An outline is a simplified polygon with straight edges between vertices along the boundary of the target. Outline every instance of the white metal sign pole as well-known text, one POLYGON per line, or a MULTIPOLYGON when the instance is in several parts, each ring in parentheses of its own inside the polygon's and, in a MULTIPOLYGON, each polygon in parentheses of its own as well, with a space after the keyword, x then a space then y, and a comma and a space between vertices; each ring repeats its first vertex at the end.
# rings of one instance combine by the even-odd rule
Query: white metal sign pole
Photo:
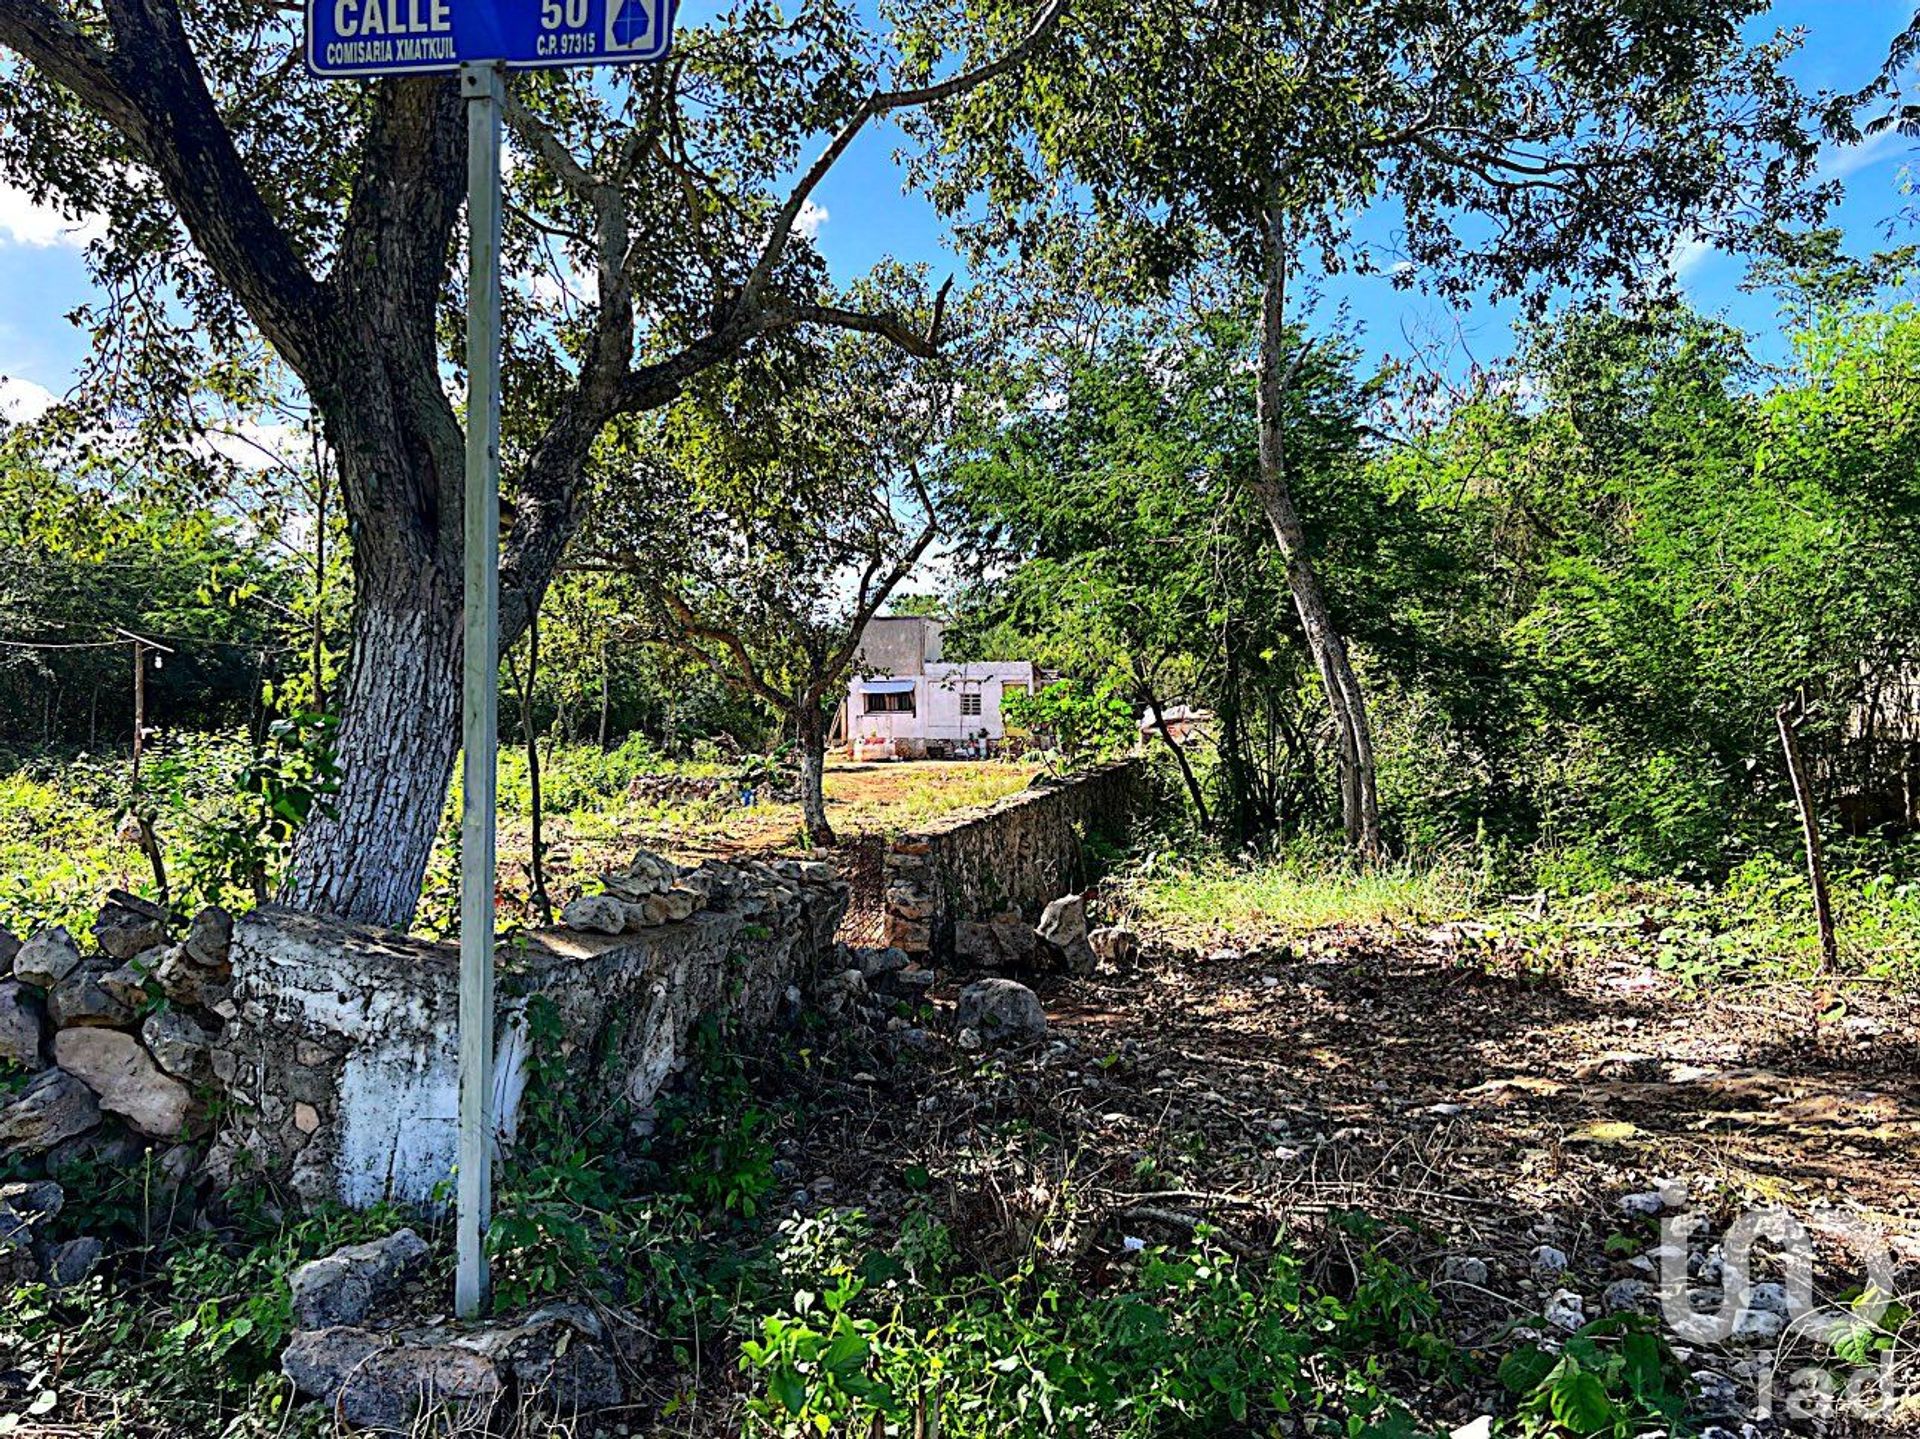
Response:
POLYGON ((464 1319, 478 1316, 490 1299, 485 1237, 490 1218, 493 1132, 491 1109, 493 1026, 497 736, 500 362, 501 114, 504 97, 504 68, 496 63, 463 64, 459 75, 468 113, 469 157, 468 405, 465 466, 464 547, 465 594, 460 959, 456 1313, 464 1319))

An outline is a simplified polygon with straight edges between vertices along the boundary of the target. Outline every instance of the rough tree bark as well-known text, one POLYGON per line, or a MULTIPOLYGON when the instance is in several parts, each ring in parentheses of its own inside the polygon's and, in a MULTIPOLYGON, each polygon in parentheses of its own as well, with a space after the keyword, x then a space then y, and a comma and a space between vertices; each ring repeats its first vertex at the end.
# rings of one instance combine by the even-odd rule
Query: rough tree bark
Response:
POLYGON ((458 745, 460 692, 456 682, 462 639, 460 577, 436 566, 411 576, 362 574, 351 626, 354 662, 348 667, 335 755, 343 781, 329 813, 314 816, 303 829, 280 895, 281 902, 317 911, 399 923, 412 916, 427 860, 440 821, 458 745))
POLYGON ((804 701, 797 707, 796 732, 800 777, 800 798, 804 831, 810 844, 831 848, 838 843, 837 838, 828 818, 824 796, 824 768, 827 743, 827 721, 820 715, 820 705, 817 698, 810 704, 804 701))
POLYGON ((1277 196, 1269 201, 1262 229, 1262 299, 1257 388, 1259 477, 1255 489, 1283 558, 1289 588, 1329 704, 1340 760, 1343 822, 1348 839, 1367 860, 1381 856, 1382 844, 1372 736, 1365 697, 1309 556, 1305 532, 1291 493, 1286 447, 1285 410, 1288 390, 1307 349, 1289 346, 1285 318, 1288 253, 1285 211, 1277 196))

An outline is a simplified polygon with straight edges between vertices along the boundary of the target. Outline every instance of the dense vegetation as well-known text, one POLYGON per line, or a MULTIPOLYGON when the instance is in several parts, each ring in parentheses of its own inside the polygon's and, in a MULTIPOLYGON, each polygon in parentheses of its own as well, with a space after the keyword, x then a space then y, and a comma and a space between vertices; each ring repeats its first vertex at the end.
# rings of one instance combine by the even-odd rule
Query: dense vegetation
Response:
MULTIPOLYGON (((1757 858, 1791 874, 1802 842, 1776 721, 1785 706, 1811 763, 1818 816, 1841 870, 1903 883, 1915 747, 1916 459, 1920 457, 1920 312, 1885 284, 1839 301, 1795 305, 1793 363, 1763 367, 1743 334, 1680 308, 1571 312, 1530 329, 1510 366, 1422 402, 1411 424, 1404 375, 1360 376, 1354 352, 1329 341, 1295 383, 1296 486, 1316 564, 1371 696, 1386 834, 1394 853, 1416 864, 1470 862, 1508 888, 1574 890, 1663 876, 1716 884, 1757 858)), ((939 513, 967 557, 952 604, 956 654, 1032 656, 1087 697, 1149 722, 1182 705, 1214 717, 1197 741, 1149 741, 1193 842, 1272 849, 1311 841, 1339 818, 1338 768, 1309 651, 1247 482, 1256 443, 1246 317, 1229 311, 1160 322, 1140 318, 974 376, 970 411, 940 463, 939 513)), ((273 786, 296 786, 314 737, 296 722, 334 680, 346 642, 337 594, 315 624, 311 558, 217 513, 111 503, 35 472, 36 501, 9 518, 3 602, 13 635, 0 674, 12 697, 0 725, 15 766, 9 793, 38 831, 81 802, 113 816, 133 806, 124 761, 131 720, 130 635, 147 635, 149 762, 142 784, 163 811, 202 807, 182 848, 215 823, 251 823, 270 850, 273 786), (64 796, 34 791, 69 762, 64 796)), ((514 651, 503 670, 507 736, 611 748, 637 734, 664 756, 753 750, 792 732, 793 714, 737 690, 664 634, 646 582, 612 570, 566 577, 543 613, 539 670, 514 651)), ((12 890, 84 864, 79 840, 21 855, 12 890)), ((278 862, 248 849, 221 859, 240 888, 278 862)), ((777 641, 744 630, 772 676, 777 641)), ((1064 713, 1032 721, 1055 736, 1072 728, 1064 713)))

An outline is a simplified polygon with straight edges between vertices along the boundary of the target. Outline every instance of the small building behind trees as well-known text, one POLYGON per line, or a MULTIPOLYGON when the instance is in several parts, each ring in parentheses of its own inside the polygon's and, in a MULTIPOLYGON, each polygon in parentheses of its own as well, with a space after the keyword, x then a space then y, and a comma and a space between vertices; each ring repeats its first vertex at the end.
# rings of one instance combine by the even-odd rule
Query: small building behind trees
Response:
POLYGON ((1033 693, 1038 677, 1031 661, 943 661, 944 620, 922 616, 880 616, 870 621, 863 632, 848 692, 836 724, 836 737, 856 757, 937 758, 991 754, 1007 736, 1001 705, 1007 692, 1033 693))

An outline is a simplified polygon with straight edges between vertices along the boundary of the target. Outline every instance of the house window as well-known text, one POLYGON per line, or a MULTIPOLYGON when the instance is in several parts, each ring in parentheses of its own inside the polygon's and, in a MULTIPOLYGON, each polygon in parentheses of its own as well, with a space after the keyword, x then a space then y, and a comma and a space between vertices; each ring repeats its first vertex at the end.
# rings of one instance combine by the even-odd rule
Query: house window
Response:
POLYGON ((960 699, 960 714, 964 717, 979 717, 982 713, 982 695, 979 691, 962 692, 960 699))
POLYGON ((915 714, 915 696, 912 690, 900 693, 886 693, 866 692, 865 697, 865 714, 899 713, 904 714, 915 714))

